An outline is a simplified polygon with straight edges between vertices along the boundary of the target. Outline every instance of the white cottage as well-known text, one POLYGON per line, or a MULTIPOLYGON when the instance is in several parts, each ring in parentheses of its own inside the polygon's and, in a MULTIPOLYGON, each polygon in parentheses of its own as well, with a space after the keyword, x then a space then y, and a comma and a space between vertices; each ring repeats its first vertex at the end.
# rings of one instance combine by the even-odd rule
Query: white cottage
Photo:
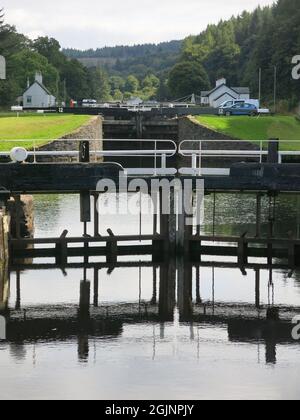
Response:
POLYGON ((5 80, 6 78, 6 61, 4 57, 0 55, 0 80, 5 80))
POLYGON ((33 84, 27 88, 23 95, 23 108, 50 108, 56 106, 56 99, 43 84, 43 78, 41 73, 36 73, 35 80, 33 84))
POLYGON ((226 101, 231 100, 250 100, 250 89, 247 87, 228 87, 226 79, 223 78, 216 81, 216 86, 213 90, 209 91, 205 91, 201 92, 201 104, 212 107, 217 108, 226 101))

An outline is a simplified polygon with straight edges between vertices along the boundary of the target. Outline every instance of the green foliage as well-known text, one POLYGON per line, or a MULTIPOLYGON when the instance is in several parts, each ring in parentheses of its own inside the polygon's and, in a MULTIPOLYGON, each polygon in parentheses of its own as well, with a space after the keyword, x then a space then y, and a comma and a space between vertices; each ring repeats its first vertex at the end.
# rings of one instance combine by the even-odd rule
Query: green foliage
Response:
POLYGON ((113 91, 113 100, 118 101, 122 101, 124 97, 124 95, 120 89, 117 89, 113 91))
POLYGON ((109 79, 107 73, 102 69, 98 68, 88 69, 89 77, 90 90, 93 94, 93 98, 100 102, 110 101, 112 99, 111 94, 111 87, 109 81, 109 79))
POLYGON ((292 56, 300 54, 300 15, 299 0, 279 0, 270 7, 258 8, 253 12, 247 12, 215 25, 209 25, 206 30, 196 36, 187 37, 184 41, 173 41, 157 45, 151 44, 131 46, 106 47, 101 49, 82 51, 71 49, 61 50, 59 42, 52 38, 42 37, 33 42, 17 32, 15 28, 5 24, 0 11, 0 53, 6 57, 8 80, 0 83, 0 106, 12 104, 25 88, 27 78, 32 79, 34 66, 43 72, 46 84, 60 100, 94 98, 101 101, 126 99, 132 96, 139 96, 144 99, 157 99, 164 100, 200 92, 214 84, 217 78, 226 77, 230 86, 249 86, 253 97, 258 97, 258 69, 262 68, 262 100, 267 105, 271 105, 273 100, 274 66, 277 66, 278 82, 278 100, 291 109, 299 102, 299 82, 291 79, 292 56), (17 69, 22 59, 22 65, 17 69))
MULTIPOLYGON (((259 7, 252 13, 244 12, 239 17, 234 17, 227 21, 222 21, 216 25, 209 25, 206 30, 197 36, 188 37, 183 43, 182 53, 179 62, 182 63, 188 61, 202 64, 208 73, 212 84, 218 77, 226 77, 230 86, 250 86, 253 96, 258 98, 258 70, 262 68, 262 93, 264 102, 271 104, 273 99, 274 79, 274 66, 277 66, 278 82, 278 99, 288 99, 290 108, 299 100, 299 83, 291 78, 291 58, 300 53, 300 12, 298 0, 278 0, 273 6, 263 8, 259 7)), ((187 80, 190 75, 186 75, 187 80)))
POLYGON ((138 96, 146 100, 155 98, 160 99, 165 99, 170 98, 170 92, 167 85, 168 74, 179 58, 182 41, 172 41, 156 45, 150 44, 131 46, 106 47, 101 49, 81 51, 72 49, 67 49, 62 51, 69 57, 78 59, 89 68, 98 67, 104 68, 110 76, 111 96, 116 100, 120 100, 120 92, 122 92, 124 100, 134 96, 138 96), (133 77, 138 80, 138 88, 136 81, 125 86, 129 76, 130 80, 133 77))
POLYGON ((121 77, 119 76, 111 76, 109 80, 109 82, 111 86, 112 91, 120 90, 120 91, 124 90, 126 81, 121 77))
POLYGON ((61 50, 59 42, 53 38, 41 37, 32 42, 24 36, 17 33, 15 28, 1 24, 1 12, 0 14, 0 53, 6 56, 8 65, 7 73, 9 78, 0 84, 0 106, 12 105, 18 96, 21 96, 27 85, 27 80, 33 82, 36 71, 40 71, 43 75, 45 85, 60 101, 67 102, 71 99, 79 100, 84 99, 95 99, 99 102, 128 99, 133 96, 139 96, 146 100, 155 97, 160 86, 160 79, 146 69, 144 77, 140 79, 133 74, 129 74, 125 77, 115 74, 109 76, 105 67, 87 67, 74 58, 67 58, 61 50))
POLYGON ((60 52, 61 47, 58 41, 52 38, 44 37, 40 37, 33 42, 33 47, 36 52, 45 57, 46 57, 49 62, 58 69, 61 69, 65 63, 65 59, 64 55, 60 52))
POLYGON ((210 86, 208 76, 205 70, 202 65, 197 62, 190 62, 186 61, 176 65, 172 70, 169 76, 169 87, 172 94, 176 97, 184 97, 192 93, 195 93, 209 88, 210 86))
POLYGON ((38 71, 43 74, 45 84, 52 92, 56 93, 56 86, 59 75, 57 70, 48 62, 47 58, 41 55, 36 52, 29 49, 24 49, 11 57, 11 62, 12 70, 9 75, 10 79, 12 79, 16 82, 18 86, 22 87, 26 87, 28 78, 30 82, 34 82, 35 73, 38 71))
POLYGON ((127 77, 125 85, 125 90, 134 94, 137 94, 138 91, 140 86, 139 80, 133 75, 131 75, 127 77))
POLYGON ((142 87, 145 88, 154 89, 158 89, 160 85, 160 80, 155 75, 151 74, 149 76, 148 74, 142 82, 142 87))
POLYGON ((100 101, 106 101, 111 99, 111 88, 109 83, 108 76, 104 70, 92 68, 88 69, 76 59, 69 60, 62 52, 59 42, 53 38, 41 37, 32 42, 24 36, 17 33, 15 28, 4 24, 0 14, 0 54, 5 56, 7 60, 7 81, 0 81, 0 106, 4 107, 15 103, 17 97, 22 95, 27 85, 27 80, 33 83, 35 74, 38 70, 43 74, 45 86, 57 97, 59 101, 69 101, 70 99, 81 100, 85 98, 94 98, 100 101))
POLYGON ((154 56, 158 54, 162 55, 168 53, 178 53, 180 49, 181 45, 181 41, 173 41, 169 42, 164 42, 157 45, 155 44, 147 44, 131 46, 124 46, 108 47, 100 48, 95 50, 91 49, 84 51, 73 49, 64 49, 63 51, 68 57, 75 58, 110 58, 121 59, 138 58, 142 58, 148 56, 154 56))

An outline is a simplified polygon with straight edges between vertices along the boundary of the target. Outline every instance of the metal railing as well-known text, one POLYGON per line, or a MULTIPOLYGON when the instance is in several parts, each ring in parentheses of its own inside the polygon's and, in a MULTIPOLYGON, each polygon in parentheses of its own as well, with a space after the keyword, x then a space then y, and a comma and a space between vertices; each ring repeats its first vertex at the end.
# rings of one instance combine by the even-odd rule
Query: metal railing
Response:
MULTIPOLYGON (((121 158, 125 157, 148 158, 153 158, 153 167, 149 168, 126 168, 127 174, 154 175, 175 175, 178 171, 174 168, 168 168, 168 160, 177 154, 177 145, 173 140, 129 139, 92 139, 42 140, 25 140, 2 140, 1 144, 8 144, 10 149, 17 146, 26 148, 28 154, 28 158, 33 158, 33 163, 38 163, 39 158, 48 157, 65 157, 79 160, 79 144, 83 142, 88 142, 90 146, 90 158, 96 161, 100 158, 121 158), (53 144, 54 142, 61 146, 62 142, 65 145, 69 143, 72 150, 47 150, 47 144, 53 144), (117 149, 106 150, 105 143, 115 144, 119 146, 117 149), (134 144, 139 147, 130 148, 130 144, 134 144), (99 150, 99 144, 103 145, 99 150), (41 146, 43 142, 47 143, 41 146)), ((0 152, 0 157, 10 157, 11 150, 0 152)))
MULTIPOLYGON (((179 173, 183 175, 194 175, 198 176, 205 175, 230 175, 230 168, 214 167, 216 168, 205 167, 203 162, 205 158, 215 158, 215 163, 219 159, 225 159, 232 158, 236 163, 239 157, 242 163, 243 159, 252 158, 257 159, 259 163, 263 163, 265 157, 269 155, 268 146, 271 142, 278 143, 278 140, 245 141, 243 140, 186 140, 181 142, 178 149, 178 152, 182 157, 191 158, 191 166, 179 169, 179 173), (224 144, 229 147, 224 148, 224 144), (248 144, 249 149, 245 148, 248 144), (230 147, 234 145, 234 149, 230 147)), ((289 144, 298 145, 299 150, 279 150, 278 155, 278 163, 282 163, 284 157, 290 156, 290 157, 294 156, 300 157, 300 140, 294 140, 290 141, 287 140, 283 141, 279 141, 280 146, 289 144)))
MULTIPOLYGON (((198 176, 207 175, 230 175, 230 168, 217 166, 218 159, 227 160, 231 157, 234 162, 242 162, 247 158, 256 159, 262 164, 268 155, 268 146, 273 140, 252 141, 232 140, 184 140, 178 146, 173 140, 129 139, 94 139, 32 140, 23 140, 2 140, 0 145, 7 144, 9 150, 0 152, 0 157, 9 158, 13 145, 23 147, 28 151, 28 158, 32 159, 33 163, 39 163, 39 158, 49 157, 54 158, 64 157, 79 161, 79 143, 87 141, 90 145, 90 161, 97 161, 101 158, 153 158, 153 166, 149 168, 138 167, 134 168, 124 168, 128 175, 168 175, 172 176, 177 174, 198 176), (169 159, 175 157, 178 152, 181 157, 191 158, 191 166, 178 169, 168 167, 169 159), (47 145, 53 143, 69 145, 71 150, 47 150, 47 145), (204 167, 205 158, 214 158, 215 167, 204 167), (110 150, 105 146, 109 142, 110 150), (110 147, 115 144, 116 148, 110 147), (130 149, 130 145, 135 146, 130 149)), ((278 142, 283 149, 288 149, 287 144, 292 145, 294 150, 278 150, 278 163, 282 163, 285 157, 300 157, 300 140, 286 140, 278 142), (299 150, 296 150, 295 144, 299 146, 299 150)))

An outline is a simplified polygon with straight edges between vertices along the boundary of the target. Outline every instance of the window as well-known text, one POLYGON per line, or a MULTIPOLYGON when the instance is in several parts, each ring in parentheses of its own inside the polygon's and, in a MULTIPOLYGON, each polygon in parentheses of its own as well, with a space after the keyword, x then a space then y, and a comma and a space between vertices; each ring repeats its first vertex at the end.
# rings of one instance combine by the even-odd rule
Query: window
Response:
POLYGON ((27 96, 27 100, 26 98, 27 104, 32 104, 32 96, 27 96))

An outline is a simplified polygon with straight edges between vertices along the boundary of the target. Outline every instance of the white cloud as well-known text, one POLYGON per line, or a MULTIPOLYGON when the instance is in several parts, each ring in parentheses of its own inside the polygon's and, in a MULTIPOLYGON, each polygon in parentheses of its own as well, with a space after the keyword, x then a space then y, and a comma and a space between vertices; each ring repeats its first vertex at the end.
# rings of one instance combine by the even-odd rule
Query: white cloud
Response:
POLYGON ((259 5, 263 6, 272 4, 273 0, 249 0, 245 1, 237 0, 192 0, 158 0, 87 0, 83 2, 79 0, 52 0, 51 2, 32 0, 23 1, 19 0, 0 0, 1 4, 5 7, 6 17, 8 22, 17 26, 18 30, 33 38, 40 35, 54 36, 66 47, 87 48, 121 44, 132 44, 148 42, 157 42, 175 39, 180 39, 190 34, 196 34, 205 28, 208 23, 216 23, 221 19, 225 19, 246 9, 251 10, 259 5))

